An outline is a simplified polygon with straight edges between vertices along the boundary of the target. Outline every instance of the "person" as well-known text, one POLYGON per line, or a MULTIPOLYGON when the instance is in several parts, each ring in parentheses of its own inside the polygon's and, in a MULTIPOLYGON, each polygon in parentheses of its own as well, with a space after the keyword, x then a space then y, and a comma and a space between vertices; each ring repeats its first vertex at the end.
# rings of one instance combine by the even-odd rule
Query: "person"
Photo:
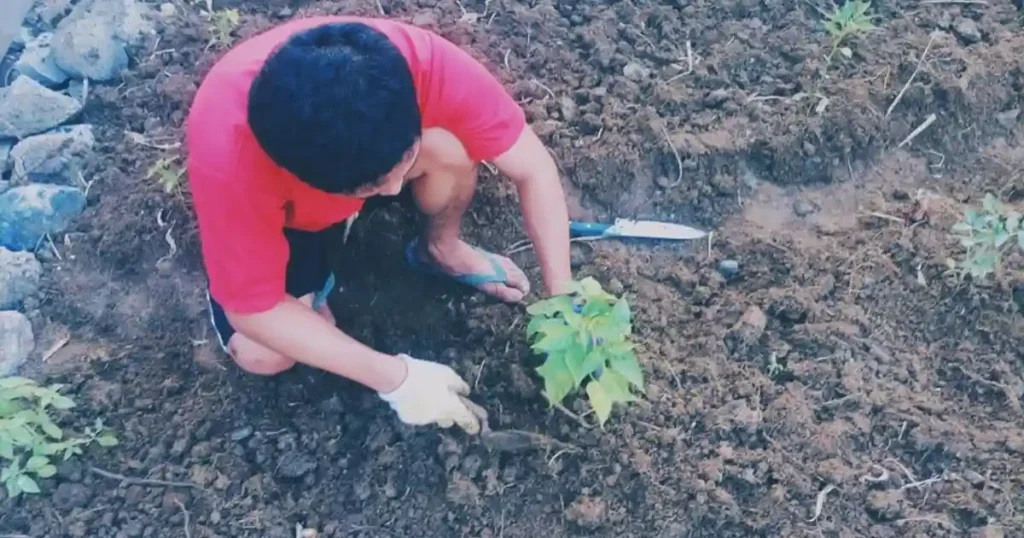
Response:
POLYGON ((210 316, 222 348, 247 372, 263 375, 282 373, 298 362, 351 379, 377 392, 405 424, 459 426, 471 433, 479 431, 479 421, 467 405, 468 384, 449 367, 400 353, 393 355, 373 350, 338 329, 322 298, 334 283, 326 252, 341 245, 329 243, 327 231, 352 222, 368 197, 397 195, 407 187, 424 219, 423 228, 404 250, 412 268, 448 277, 508 303, 521 302, 531 289, 526 275, 509 259, 467 244, 461 237, 461 221, 474 193, 479 163, 489 162, 515 183, 527 232, 537 253, 546 293, 565 294, 571 277, 567 209, 557 167, 542 142, 527 123, 522 109, 486 67, 454 44, 428 30, 388 19, 335 16, 294 19, 244 41, 225 54, 205 76, 191 104, 186 123, 187 171, 207 278, 210 316))

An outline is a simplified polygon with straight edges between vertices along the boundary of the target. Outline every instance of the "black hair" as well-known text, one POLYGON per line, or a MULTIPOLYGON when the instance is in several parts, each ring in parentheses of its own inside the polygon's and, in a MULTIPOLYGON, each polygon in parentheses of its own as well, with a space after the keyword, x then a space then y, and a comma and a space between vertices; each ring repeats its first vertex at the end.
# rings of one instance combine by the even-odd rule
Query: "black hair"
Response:
POLYGON ((349 194, 363 186, 374 185, 399 162, 421 135, 421 118, 411 71, 405 58, 384 34, 366 25, 357 23, 331 23, 296 33, 269 56, 250 88, 247 114, 250 127, 257 141, 275 163, 313 187, 326 192, 349 194))

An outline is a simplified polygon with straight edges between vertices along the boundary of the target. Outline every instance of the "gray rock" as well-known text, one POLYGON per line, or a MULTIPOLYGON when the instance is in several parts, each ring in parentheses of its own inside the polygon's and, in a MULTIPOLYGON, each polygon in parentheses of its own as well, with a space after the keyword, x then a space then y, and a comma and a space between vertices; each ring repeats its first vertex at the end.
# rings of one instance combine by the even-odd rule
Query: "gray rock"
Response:
POLYGON ((14 137, 19 139, 46 131, 67 121, 80 111, 82 106, 76 99, 49 89, 28 76, 18 76, 8 88, 0 88, 0 138, 14 137))
POLYGON ((649 78, 651 74, 651 70, 636 62, 629 62, 623 69, 623 74, 628 78, 635 81, 641 81, 649 78))
POLYGON ((0 177, 7 171, 9 164, 10 151, 13 147, 15 140, 13 139, 0 139, 0 177))
POLYGON ((0 194, 2 194, 8 190, 9 190, 10 186, 10 181, 6 180, 0 180, 0 194))
POLYGON ((150 30, 151 26, 145 15, 145 8, 135 0, 84 0, 77 4, 71 14, 59 23, 52 42, 54 57, 58 66, 73 77, 107 81, 116 78, 128 65, 126 46, 136 40, 142 33, 150 30))
POLYGON ((15 69, 22 75, 30 77, 43 85, 51 88, 59 86, 68 80, 69 76, 58 67, 52 55, 51 42, 53 34, 49 33, 44 33, 26 44, 25 50, 14 65, 15 69))
POLYGON ((70 224, 84 209, 86 201, 84 193, 80 189, 64 186, 32 184, 13 188, 0 195, 0 246, 16 251, 33 249, 40 239, 46 234, 60 233, 66 229, 70 224))
POLYGON ((0 311, 0 377, 8 376, 14 374, 17 370, 27 359, 30 353, 34 350, 35 344, 31 323, 23 314, 15 311, 0 311))
POLYGON ((739 263, 734 260, 723 260, 718 265, 718 270, 721 275, 727 279, 730 279, 738 274, 739 270, 739 263))
POLYGON ((87 158, 96 142, 91 125, 84 124, 64 127, 54 131, 26 138, 14 146, 10 154, 13 164, 12 182, 16 185, 32 182, 68 185, 77 185, 87 158))
POLYGON ((284 478, 299 478, 314 470, 317 466, 317 462, 309 455, 298 451, 290 451, 281 455, 278 463, 277 474, 284 478))
POLYGON ((953 31, 964 43, 969 44, 979 43, 982 39, 982 35, 975 21, 961 17, 955 20, 953 24, 953 31))
POLYGON ((42 273, 42 268, 38 260, 29 252, 13 252, 0 246, 0 310, 16 309, 25 298, 33 294, 38 290, 42 273))
POLYGON ((1021 113, 1021 108, 1014 108, 1007 111, 1001 112, 996 114, 995 119, 999 124, 1008 129, 1012 129, 1016 124, 1021 113))

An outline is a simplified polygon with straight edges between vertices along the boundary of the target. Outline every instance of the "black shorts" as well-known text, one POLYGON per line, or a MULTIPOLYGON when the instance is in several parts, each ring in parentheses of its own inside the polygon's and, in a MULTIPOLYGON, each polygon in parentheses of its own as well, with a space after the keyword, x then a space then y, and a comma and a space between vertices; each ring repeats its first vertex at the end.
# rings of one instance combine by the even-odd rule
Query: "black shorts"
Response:
MULTIPOLYGON (((335 279, 330 266, 328 255, 331 238, 338 237, 333 232, 333 227, 326 230, 314 232, 285 229, 284 234, 288 242, 290 254, 286 270, 286 293, 297 298, 316 292, 313 307, 318 309, 326 300, 327 296, 334 287, 335 279)), ((221 346, 226 352, 228 342, 236 331, 230 324, 222 307, 212 299, 207 289, 210 318, 221 346)))

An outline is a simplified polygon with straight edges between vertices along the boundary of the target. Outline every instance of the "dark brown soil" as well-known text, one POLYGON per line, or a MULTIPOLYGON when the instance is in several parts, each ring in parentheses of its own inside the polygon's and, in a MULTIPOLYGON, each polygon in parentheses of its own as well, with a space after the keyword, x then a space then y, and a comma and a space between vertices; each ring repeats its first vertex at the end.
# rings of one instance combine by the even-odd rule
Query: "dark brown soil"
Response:
MULTIPOLYGON (((945 258, 959 253, 947 232, 964 206, 991 190, 1015 200, 1024 195, 1022 130, 1017 120, 1024 83, 1024 35, 1017 11, 1006 2, 972 5, 887 1, 875 6, 880 30, 851 40, 852 59, 840 58, 822 75, 830 43, 810 2, 698 1, 467 1, 462 7, 446 0, 381 0, 388 14, 435 28, 485 59, 513 89, 562 165, 576 218, 655 217, 714 228, 713 241, 692 246, 612 241, 573 246, 578 276, 593 275, 631 300, 649 386, 644 402, 616 412, 605 431, 587 428, 545 407, 524 335, 524 310, 485 302, 453 286, 412 274, 401 261, 401 242, 411 236, 413 214, 399 204, 382 205, 359 224, 338 258, 344 290, 331 299, 341 326, 371 345, 447 362, 471 381, 494 426, 542 434, 577 449, 494 451, 457 433, 402 427, 371 393, 327 375, 302 368, 271 380, 243 376, 208 344, 201 269, 186 203, 163 193, 145 174, 152 161, 177 151, 149 147, 178 141, 191 93, 220 50, 204 52, 210 33, 191 5, 179 5, 180 18, 135 55, 135 68, 122 85, 95 89, 85 117, 103 127, 104 153, 95 165, 88 213, 59 248, 37 317, 42 352, 70 337, 39 369, 39 377, 68 383, 82 406, 70 426, 101 416, 120 433, 122 444, 67 464, 39 497, 4 502, 0 532, 35 537, 294 537, 297 523, 328 537, 870 537, 1021 536, 1024 531, 1024 425, 1023 284, 1010 275, 994 283, 961 282, 946 273, 945 258), (192 483, 194 488, 144 485, 97 475, 89 466, 126 476, 192 483), (716 268, 725 258, 739 262, 739 274, 726 281, 716 268), (910 143, 896 147, 933 112, 938 120, 910 143), (978 26, 981 41, 966 43, 965 20, 978 26), (919 64, 920 69, 890 114, 886 112, 919 64), (125 136, 125 130, 146 134, 148 146, 125 136)), ((467 222, 467 234, 484 247, 501 249, 524 237, 513 192, 506 182, 487 176, 467 222)), ((290 15, 295 5, 235 1, 245 13, 241 38, 290 15)), ((297 11, 373 14, 377 3, 324 1, 297 11)), ((537 277, 531 255, 516 257, 537 277)))

